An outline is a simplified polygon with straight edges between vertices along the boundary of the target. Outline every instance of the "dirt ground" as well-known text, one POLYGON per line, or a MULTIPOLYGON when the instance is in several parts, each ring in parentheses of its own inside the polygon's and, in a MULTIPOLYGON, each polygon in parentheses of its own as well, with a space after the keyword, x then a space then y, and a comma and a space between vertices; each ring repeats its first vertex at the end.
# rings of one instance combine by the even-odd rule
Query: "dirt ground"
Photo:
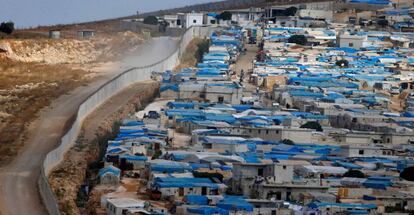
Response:
POLYGON ((82 40, 74 39, 63 39, 53 40, 45 38, 15 39, 8 39, 0 40, 0 156, 0 166, 7 164, 17 153, 26 139, 25 132, 28 124, 36 118, 39 110, 49 105, 51 101, 76 88, 87 84, 102 74, 100 70, 103 63, 108 64, 108 61, 116 61, 126 54, 133 51, 145 41, 141 35, 130 32, 119 32, 112 35, 98 36, 94 38, 82 40))
POLYGON ((244 71, 245 75, 243 86, 245 87, 245 92, 251 92, 256 90, 256 86, 249 83, 249 79, 253 68, 253 60, 255 60, 257 53, 259 49, 257 45, 249 44, 245 44, 246 52, 245 54, 241 55, 234 66, 234 70, 235 70, 238 77, 240 77, 241 71, 242 70, 244 71))
POLYGON ((42 108, 49 105, 53 99, 71 90, 88 82, 87 72, 79 69, 72 69, 65 65, 55 66, 32 63, 25 63, 8 60, 4 60, 0 62, 0 156, 0 166, 13 157, 21 146, 22 142, 16 140, 20 137, 24 141, 24 131, 29 122, 36 118, 38 111, 42 108))
POLYGON ((79 64, 110 60, 112 61, 117 59, 125 53, 131 52, 135 49, 137 44, 141 44, 144 40, 142 35, 126 31, 128 32, 119 32, 113 35, 101 35, 85 39, 16 39, 12 40, 8 39, 2 41, 1 44, 9 49, 6 56, 10 59, 22 62, 35 62, 49 64, 79 64))

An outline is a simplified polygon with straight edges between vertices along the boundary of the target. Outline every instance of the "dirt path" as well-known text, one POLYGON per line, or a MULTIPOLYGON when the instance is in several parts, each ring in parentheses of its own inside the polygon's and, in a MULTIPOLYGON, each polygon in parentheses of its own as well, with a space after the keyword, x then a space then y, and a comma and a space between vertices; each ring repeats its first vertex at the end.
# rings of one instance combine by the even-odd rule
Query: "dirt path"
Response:
POLYGON ((177 39, 159 38, 145 44, 133 55, 136 57, 128 57, 126 61, 122 61, 117 69, 109 71, 92 83, 87 86, 81 87, 66 95, 62 96, 53 102, 50 107, 46 108, 39 113, 39 118, 32 123, 28 129, 28 138, 24 147, 11 164, 1 170, 0 177, 0 214, 5 215, 11 214, 22 215, 28 214, 35 215, 40 215, 47 214, 41 202, 37 187, 37 182, 43 157, 56 146, 63 132, 65 124, 76 111, 81 102, 91 93, 112 77, 118 74, 127 68, 152 64, 166 57, 174 51, 177 46, 177 39))
POLYGON ((243 69, 246 75, 249 70, 253 69, 253 63, 252 61, 256 58, 257 50, 258 52, 258 47, 255 45, 249 44, 245 44, 245 48, 247 49, 246 53, 240 56, 236 63, 234 68, 238 75, 240 75, 241 68, 242 69, 243 69))
POLYGON ((245 92, 250 92, 255 91, 256 88, 257 87, 249 83, 249 79, 251 74, 250 72, 253 68, 253 60, 255 60, 257 53, 257 51, 260 49, 256 46, 258 45, 249 44, 245 44, 245 47, 247 50, 245 54, 240 56, 235 65, 234 68, 237 73, 238 76, 240 76, 242 68, 245 74, 243 86, 245 87, 245 92))

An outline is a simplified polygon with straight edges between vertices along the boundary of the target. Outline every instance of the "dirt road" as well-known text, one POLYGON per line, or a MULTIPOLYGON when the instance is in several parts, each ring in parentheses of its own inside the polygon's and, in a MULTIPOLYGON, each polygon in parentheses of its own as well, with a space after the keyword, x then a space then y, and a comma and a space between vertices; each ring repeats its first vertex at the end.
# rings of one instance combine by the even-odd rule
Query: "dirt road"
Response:
POLYGON ((42 160, 48 152, 55 148, 64 130, 65 123, 76 111, 81 102, 91 93, 111 78, 128 68, 152 64, 168 56, 176 49, 178 40, 167 38, 158 38, 146 43, 133 55, 128 57, 119 63, 116 69, 106 72, 92 83, 87 86, 78 88, 68 94, 61 97, 54 101, 51 106, 41 111, 39 118, 30 125, 28 129, 28 138, 26 141, 25 146, 11 164, 1 170, 0 177, 0 214, 5 215, 11 214, 22 215, 30 214, 33 215, 43 215, 47 213, 42 205, 39 193, 37 187, 37 181, 39 176, 42 160))

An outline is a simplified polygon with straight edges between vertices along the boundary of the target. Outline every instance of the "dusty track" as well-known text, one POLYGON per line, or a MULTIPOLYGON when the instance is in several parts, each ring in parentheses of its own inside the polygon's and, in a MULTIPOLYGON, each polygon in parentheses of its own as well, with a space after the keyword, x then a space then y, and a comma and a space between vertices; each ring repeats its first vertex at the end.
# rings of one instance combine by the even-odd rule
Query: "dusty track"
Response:
POLYGON ((107 72, 87 86, 78 88, 66 95, 62 96, 53 102, 49 107, 42 110, 39 115, 38 119, 31 123, 28 129, 28 138, 23 149, 14 160, 11 164, 1 170, 0 177, 0 214, 5 215, 11 214, 22 215, 30 214, 33 215, 40 215, 47 214, 41 202, 40 196, 38 192, 37 182, 40 172, 40 167, 43 159, 47 153, 57 146, 59 139, 63 134, 66 122, 74 115, 82 101, 88 97, 91 93, 113 77, 128 68, 149 65, 157 62, 167 57, 176 49, 178 40, 167 38, 159 38, 142 45, 143 46, 137 52, 121 61, 116 69, 107 72))

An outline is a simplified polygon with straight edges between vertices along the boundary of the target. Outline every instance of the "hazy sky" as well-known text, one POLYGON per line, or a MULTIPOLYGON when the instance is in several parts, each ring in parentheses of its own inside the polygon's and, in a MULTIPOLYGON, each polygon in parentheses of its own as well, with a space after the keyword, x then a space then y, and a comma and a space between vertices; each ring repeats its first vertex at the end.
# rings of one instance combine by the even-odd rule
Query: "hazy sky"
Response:
POLYGON ((136 11, 145 12, 182 6, 193 4, 215 1, 218 0, 0 0, 0 21, 6 21, 10 20, 14 21, 17 27, 25 27, 42 25, 63 24, 96 20, 119 17, 136 14, 136 11))

